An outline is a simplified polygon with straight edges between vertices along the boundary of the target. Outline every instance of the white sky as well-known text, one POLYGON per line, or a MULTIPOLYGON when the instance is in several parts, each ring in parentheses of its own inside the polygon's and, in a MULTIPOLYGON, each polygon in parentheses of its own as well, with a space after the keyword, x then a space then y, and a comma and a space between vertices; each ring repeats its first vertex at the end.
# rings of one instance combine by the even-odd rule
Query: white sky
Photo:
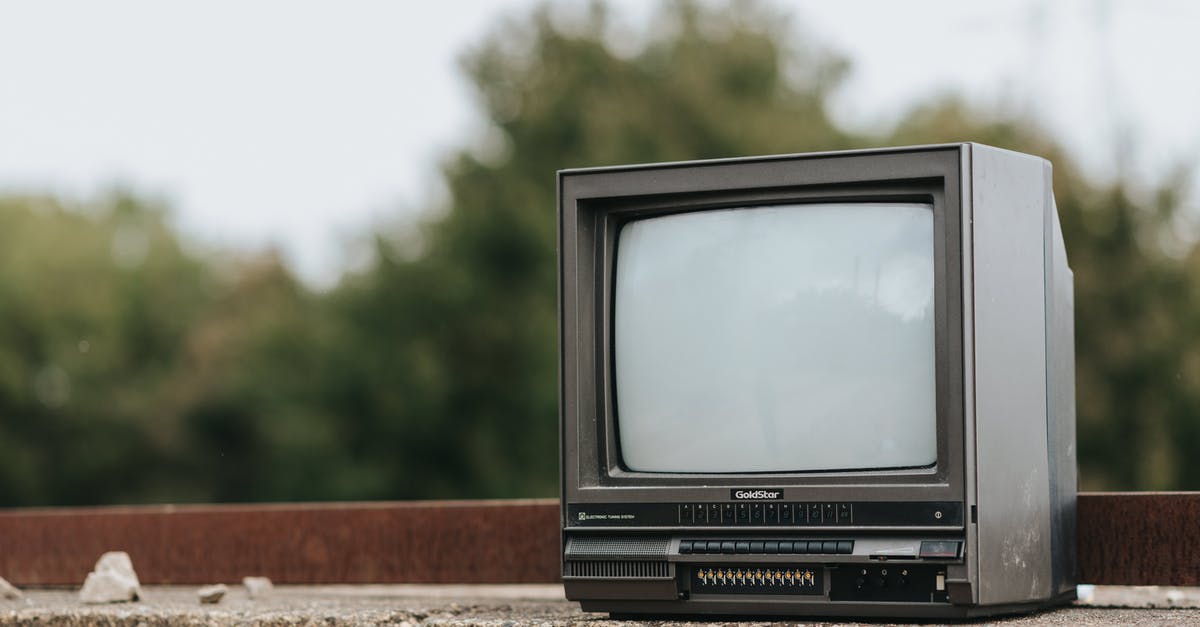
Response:
MULTIPOLYGON (((256 248, 275 244, 314 285, 335 281, 355 241, 368 227, 426 207, 437 194, 438 159, 477 136, 483 125, 469 86, 458 71, 457 58, 504 15, 524 16, 535 3, 530 0, 295 2, 273 1, 168 3, 136 0, 0 2, 0 192, 34 190, 84 197, 118 183, 167 199, 175 208, 177 222, 188 237, 220 246, 256 248)), ((859 128, 885 125, 932 93, 959 91, 980 105, 1024 108, 1040 116, 1096 174, 1113 170, 1117 129, 1132 139, 1130 165, 1145 176, 1181 159, 1200 159, 1200 3, 1158 0, 1121 3, 1018 0, 983 4, 941 0, 878 1, 788 2, 803 33, 851 57, 854 70, 836 100, 836 118, 859 128)), ((619 0, 617 12, 641 30, 653 12, 647 3, 619 0)))

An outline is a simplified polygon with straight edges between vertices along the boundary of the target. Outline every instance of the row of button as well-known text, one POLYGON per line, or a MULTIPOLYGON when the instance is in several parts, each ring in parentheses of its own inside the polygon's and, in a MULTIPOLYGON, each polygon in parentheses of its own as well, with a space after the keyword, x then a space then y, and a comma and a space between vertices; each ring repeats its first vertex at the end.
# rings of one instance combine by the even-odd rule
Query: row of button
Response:
POLYGON ((679 554, 851 554, 853 550, 853 540, 730 540, 681 540, 679 548, 679 554))
POLYGON ((678 505, 679 523, 683 525, 784 525, 851 524, 853 520, 852 505, 848 503, 732 503, 682 504, 678 505))

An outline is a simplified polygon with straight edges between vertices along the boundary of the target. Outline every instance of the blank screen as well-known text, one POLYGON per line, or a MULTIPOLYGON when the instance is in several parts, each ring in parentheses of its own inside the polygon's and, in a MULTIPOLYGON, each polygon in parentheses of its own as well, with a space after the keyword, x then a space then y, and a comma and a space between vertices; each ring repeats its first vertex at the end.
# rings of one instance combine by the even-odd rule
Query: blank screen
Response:
POLYGON ((929 466, 936 461, 933 223, 932 207, 922 204, 845 203, 784 205, 684 213, 632 221, 622 228, 618 238, 614 303, 614 362, 619 446, 625 466, 632 471, 699 473, 777 472, 929 466))

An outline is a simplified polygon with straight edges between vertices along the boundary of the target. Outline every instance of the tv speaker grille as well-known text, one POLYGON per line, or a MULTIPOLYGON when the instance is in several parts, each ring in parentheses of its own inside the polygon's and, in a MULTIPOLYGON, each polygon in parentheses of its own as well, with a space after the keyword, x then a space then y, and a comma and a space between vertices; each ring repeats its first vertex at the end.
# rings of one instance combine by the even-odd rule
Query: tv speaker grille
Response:
POLYGON ((670 545, 670 537, 586 536, 568 537, 565 548, 566 559, 657 559, 667 557, 670 545))
POLYGON ((585 561, 566 561, 566 576, 575 577, 626 579, 664 579, 672 577, 669 562, 661 561, 613 561, 589 560, 585 561))

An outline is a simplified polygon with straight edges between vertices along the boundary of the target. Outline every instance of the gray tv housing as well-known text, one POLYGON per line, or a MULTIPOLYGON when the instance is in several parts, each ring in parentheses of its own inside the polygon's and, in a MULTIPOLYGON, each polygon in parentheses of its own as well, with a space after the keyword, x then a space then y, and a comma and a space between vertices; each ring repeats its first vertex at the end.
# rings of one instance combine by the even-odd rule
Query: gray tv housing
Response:
POLYGON ((1073 319, 1073 284, 1052 192, 1051 164, 1042 158, 972 143, 565 170, 558 172, 562 573, 567 597, 585 609, 616 614, 901 617, 963 617, 1030 610, 1075 599, 1076 470, 1073 319), (917 201, 933 205, 934 221, 937 463, 917 469, 745 474, 636 473, 623 467, 617 448, 611 314, 617 234, 627 221, 669 213, 761 205, 833 201, 917 201))

